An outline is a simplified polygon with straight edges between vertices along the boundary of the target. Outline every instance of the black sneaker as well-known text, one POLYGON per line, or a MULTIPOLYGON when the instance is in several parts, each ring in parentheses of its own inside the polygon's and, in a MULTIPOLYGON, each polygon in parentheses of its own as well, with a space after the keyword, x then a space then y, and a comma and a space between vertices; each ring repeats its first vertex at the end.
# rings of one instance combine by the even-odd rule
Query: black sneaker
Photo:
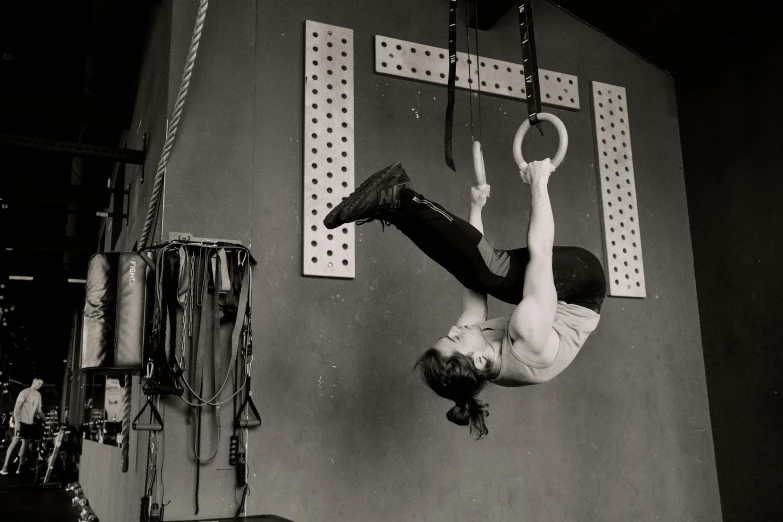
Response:
POLYGON ((334 229, 344 224, 360 220, 366 222, 376 218, 381 212, 400 208, 400 192, 406 185, 410 183, 410 179, 399 162, 398 162, 375 173, 366 180, 348 197, 333 209, 323 220, 324 225, 329 229, 334 229))

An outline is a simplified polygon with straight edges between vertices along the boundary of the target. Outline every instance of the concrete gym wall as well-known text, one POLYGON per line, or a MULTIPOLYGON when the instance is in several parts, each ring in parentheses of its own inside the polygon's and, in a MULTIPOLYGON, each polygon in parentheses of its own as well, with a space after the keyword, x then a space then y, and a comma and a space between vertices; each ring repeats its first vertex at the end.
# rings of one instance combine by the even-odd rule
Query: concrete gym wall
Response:
POLYGON ((777 35, 777 26, 773 21, 756 28, 713 62, 702 64, 678 80, 684 155, 705 363, 724 521, 783 520, 783 428, 780 399, 783 392, 783 364, 780 336, 777 330, 783 305, 783 278, 779 264, 783 251, 778 224, 783 220, 780 202, 783 186, 781 175, 783 135, 780 106, 772 102, 783 88, 779 65, 783 60, 783 43, 777 35))
MULTIPOLYGON (((464 216, 471 182, 468 94, 458 91, 454 143, 458 174, 447 169, 442 158, 446 89, 373 74, 373 36, 377 34, 446 47, 448 1, 390 3, 289 1, 269 5, 246 0, 211 4, 180 133, 168 172, 162 234, 175 231, 248 242, 259 262, 254 281, 254 394, 265 424, 250 433, 248 514, 273 513, 297 521, 490 520, 719 520, 721 516, 707 401, 673 80, 589 27, 543 2, 536 9, 536 33, 540 67, 578 76, 582 108, 577 113, 547 108, 562 118, 570 132, 570 153, 550 183, 558 244, 582 246, 603 257, 589 93, 591 79, 627 88, 648 299, 607 299, 599 328, 570 369, 549 384, 522 389, 490 388, 483 396, 490 403, 489 436, 478 443, 444 417, 451 405, 428 390, 411 370, 416 357, 451 325, 460 312, 460 286, 397 231, 372 223, 357 229, 356 279, 338 280, 302 277, 302 172, 304 23, 307 19, 354 29, 357 186, 370 173, 396 160, 402 161, 418 190, 464 216)), ((484 213, 487 236, 499 247, 523 245, 530 199, 512 164, 511 141, 527 110, 520 102, 486 96, 481 99, 485 158, 492 195, 484 213)), ((229 418, 223 410, 223 431, 214 463, 202 467, 201 512, 193 514, 193 469, 185 412, 175 401, 167 403, 164 477, 167 520, 228 517, 236 510, 233 470, 227 465, 229 418)), ((196 13, 197 0, 173 3, 168 81, 169 112, 177 89, 196 13)), ((490 31, 480 34, 482 55, 520 62, 519 35, 513 10, 490 31)), ((546 136, 526 139, 525 155, 540 158, 555 152, 554 133, 545 126, 546 136)), ((491 316, 508 315, 513 308, 490 300, 491 316)), ((464 50, 464 27, 460 28, 460 46, 464 50)), ((140 498, 141 492, 117 491, 140 498)))

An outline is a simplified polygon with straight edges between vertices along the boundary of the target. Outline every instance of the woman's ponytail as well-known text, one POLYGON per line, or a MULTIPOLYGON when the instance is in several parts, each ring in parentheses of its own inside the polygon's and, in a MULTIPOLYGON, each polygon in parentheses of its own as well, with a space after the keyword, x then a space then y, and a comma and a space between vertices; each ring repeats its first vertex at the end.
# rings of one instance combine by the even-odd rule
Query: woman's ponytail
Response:
POLYGON ((477 440, 488 434, 488 430, 486 426, 485 419, 489 414, 486 404, 474 397, 469 397, 460 400, 448 411, 446 416, 448 420, 458 425, 465 426, 469 425, 471 434, 475 434, 477 440))

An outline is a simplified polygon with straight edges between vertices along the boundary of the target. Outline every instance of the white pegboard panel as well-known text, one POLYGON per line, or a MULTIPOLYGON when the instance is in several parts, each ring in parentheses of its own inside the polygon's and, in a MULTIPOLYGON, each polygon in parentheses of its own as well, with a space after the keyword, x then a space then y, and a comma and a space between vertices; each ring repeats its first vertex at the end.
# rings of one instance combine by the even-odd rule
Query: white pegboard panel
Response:
POLYGON ((354 190, 354 105, 353 30, 311 21, 306 21, 305 45, 304 148, 304 163, 303 274, 310 276, 355 278, 355 226, 351 223, 332 230, 324 228, 323 218, 354 190))
POLYGON ((609 296, 646 297, 637 196, 634 174, 626 96, 625 88, 598 82, 592 82, 592 97, 601 191, 605 249, 607 264, 607 277, 609 281, 609 296))
MULTIPOLYGON (((448 50, 377 35, 375 39, 375 71, 380 74, 395 76, 441 85, 448 85, 448 50)), ((455 88, 478 90, 479 65, 481 69, 481 92, 521 100, 526 100, 523 68, 521 64, 497 60, 481 56, 477 61, 476 55, 470 55, 470 75, 468 68, 469 57, 467 53, 457 52, 455 88)), ((539 69, 539 80, 542 100, 542 104, 573 110, 580 109, 577 76, 539 69)))

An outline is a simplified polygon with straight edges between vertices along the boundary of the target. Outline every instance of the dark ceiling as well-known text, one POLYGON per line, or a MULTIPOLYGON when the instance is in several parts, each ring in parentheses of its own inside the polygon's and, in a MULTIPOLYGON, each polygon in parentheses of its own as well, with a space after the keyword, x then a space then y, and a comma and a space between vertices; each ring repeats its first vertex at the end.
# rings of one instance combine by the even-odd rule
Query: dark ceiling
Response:
MULTIPOLYGON (((118 147, 122 133, 130 124, 140 53, 147 26, 149 8, 156 0, 46 0, 35 2, 3 2, 0 6, 0 160, 0 309, 2 313, 0 339, 0 370, 5 356, 13 377, 26 380, 34 370, 52 382, 60 379, 74 311, 83 305, 83 284, 68 282, 85 278, 87 257, 96 251, 101 227, 97 212, 106 211, 113 196, 106 186, 117 166, 111 159, 73 156, 78 143, 118 147), (71 148, 72 154, 44 151, 47 147, 71 148), (9 276, 29 276, 33 281, 9 279, 9 276), (30 138, 51 140, 42 144, 30 143, 30 138)), ((618 0, 561 0, 556 4, 654 63, 676 75, 697 65, 717 60, 741 39, 760 31, 778 30, 779 10, 776 4, 754 0, 739 4, 719 1, 692 0, 688 1, 626 2, 618 0)), ((479 0, 480 24, 490 23, 514 8, 516 0, 479 0)), ((534 0, 534 10, 544 0, 534 0)))
MULTIPOLYGON (((533 0, 534 19, 537 6, 545 1, 568 12, 609 36, 642 57, 675 75, 689 70, 696 64, 720 59, 739 41, 753 36, 760 31, 780 31, 780 3, 766 0, 747 0, 740 3, 723 0, 660 0, 652 2, 613 0, 533 0)), ((498 15, 503 15, 518 4, 518 0, 479 0, 479 26, 484 21, 492 22, 498 15)))

